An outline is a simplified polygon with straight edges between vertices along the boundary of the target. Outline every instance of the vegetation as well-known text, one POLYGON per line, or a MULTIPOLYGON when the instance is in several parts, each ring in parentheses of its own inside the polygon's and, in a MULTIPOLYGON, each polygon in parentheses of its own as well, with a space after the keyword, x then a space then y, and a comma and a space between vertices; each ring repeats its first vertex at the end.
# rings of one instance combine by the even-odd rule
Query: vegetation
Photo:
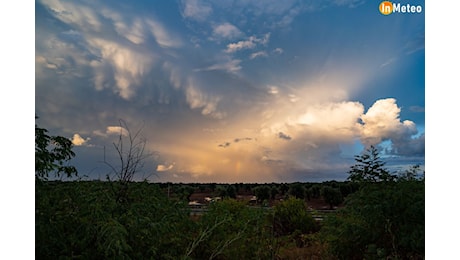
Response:
MULTIPOLYGON (((75 167, 67 164, 76 155, 72 150, 72 142, 66 137, 49 135, 47 129, 41 128, 35 125, 35 177, 42 180, 48 179, 50 173, 54 173, 56 177, 61 177, 63 173, 68 177, 77 176, 77 171, 75 167)), ((37 115, 35 118, 38 119, 37 115)))
POLYGON ((128 137, 128 145, 124 147, 121 141, 113 145, 120 155, 121 167, 111 167, 119 178, 105 181, 51 181, 46 178, 51 173, 77 176, 76 169, 67 164, 74 155, 68 139, 48 135, 46 129, 36 127, 35 239, 35 253, 37 259, 271 259, 424 259, 424 178, 419 166, 415 166, 397 175, 390 174, 385 168, 377 150, 373 147, 356 157, 356 164, 350 167, 350 179, 346 182, 245 184, 163 183, 133 182, 131 177, 139 171, 141 167, 130 168, 134 163, 143 164, 145 140, 139 139, 139 132, 121 137, 128 137), (202 192, 221 199, 206 204, 200 213, 193 213, 188 204, 194 194, 202 192), (311 205, 319 201, 327 205, 325 209, 312 209, 311 205), (257 197, 257 204, 252 204, 240 194, 257 197))

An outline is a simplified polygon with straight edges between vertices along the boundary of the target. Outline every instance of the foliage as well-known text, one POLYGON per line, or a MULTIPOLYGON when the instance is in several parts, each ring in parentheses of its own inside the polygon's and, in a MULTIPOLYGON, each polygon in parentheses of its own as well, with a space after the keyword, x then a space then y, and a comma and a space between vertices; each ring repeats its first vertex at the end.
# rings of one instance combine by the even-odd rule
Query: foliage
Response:
POLYGON ((420 170, 420 165, 413 165, 408 169, 400 173, 398 177, 398 180, 407 181, 424 180, 424 174, 426 173, 420 173, 421 169, 420 170))
POLYGON ((302 199, 305 198, 305 188, 303 184, 301 183, 296 182, 296 183, 291 184, 288 191, 289 195, 293 196, 293 197, 302 199))
POLYGON ((269 230, 265 227, 266 221, 266 212, 261 208, 250 208, 244 202, 240 202, 233 199, 227 199, 212 204, 206 214, 202 216, 199 222, 199 231, 195 234, 193 242, 189 244, 187 256, 193 259, 268 259, 274 252, 270 249, 269 230))
POLYGON ((315 231, 317 228, 316 224, 312 216, 307 210, 307 206, 304 200, 292 197, 289 197, 288 199, 274 206, 274 215, 273 220, 274 224, 274 231, 275 235, 280 236, 287 235, 296 232, 296 231, 301 233, 299 234, 303 234, 315 231))
POLYGON ((267 185, 260 185, 253 188, 253 194, 257 197, 257 201, 260 202, 270 199, 271 195, 271 190, 269 186, 267 185))
POLYGON ((131 184, 130 204, 118 204, 112 185, 120 185, 120 182, 81 182, 36 182, 35 203, 36 207, 35 228, 35 251, 37 259, 55 259, 70 258, 93 259, 176 259, 180 256, 184 255, 190 239, 187 235, 193 227, 186 204, 169 201, 156 185, 143 182, 131 184))
POLYGON ((68 177, 77 176, 78 173, 75 167, 67 164, 76 154, 72 151, 73 146, 71 141, 65 137, 49 135, 47 129, 39 127, 35 124, 35 173, 36 177, 43 180, 48 178, 50 173, 54 172, 56 178, 64 174, 68 177))
POLYGON ((390 181, 394 180, 395 176, 391 175, 389 171, 384 168, 385 162, 380 159, 379 151, 373 146, 370 146, 363 154, 355 156, 356 165, 351 166, 348 179, 354 182, 369 182, 390 181))
POLYGON ((343 202, 343 197, 341 192, 340 189, 331 187, 327 185, 321 189, 321 193, 326 203, 327 203, 330 205, 330 209, 334 208, 333 207, 333 206, 337 206, 341 203, 343 202))
POLYGON ((399 181, 398 182, 376 183, 364 187, 347 198, 345 207, 338 214, 330 216, 326 219, 321 231, 325 242, 327 243, 331 253, 342 259, 395 259, 422 259, 424 255, 424 226, 425 222, 424 213, 424 181, 399 181))

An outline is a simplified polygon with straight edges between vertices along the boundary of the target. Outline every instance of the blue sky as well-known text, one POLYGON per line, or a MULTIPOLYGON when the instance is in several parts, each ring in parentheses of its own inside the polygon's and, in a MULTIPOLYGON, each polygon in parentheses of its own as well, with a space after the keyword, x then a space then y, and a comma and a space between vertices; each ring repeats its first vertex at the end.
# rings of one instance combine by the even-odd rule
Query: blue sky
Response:
POLYGON ((107 157, 115 164, 112 144, 120 132, 118 119, 124 119, 132 131, 142 128, 148 150, 155 154, 146 163, 145 171, 140 176, 150 176, 152 181, 195 182, 276 182, 344 180, 356 154, 368 145, 378 145, 393 171, 417 164, 425 165, 425 1, 416 1, 424 8, 421 14, 396 13, 386 16, 379 13, 377 1, 192 1, 36 1, 35 12, 35 112, 40 118, 34 122, 54 133, 73 139, 76 155, 72 163, 78 167, 80 175, 104 179, 109 170, 102 162, 105 148, 107 157))

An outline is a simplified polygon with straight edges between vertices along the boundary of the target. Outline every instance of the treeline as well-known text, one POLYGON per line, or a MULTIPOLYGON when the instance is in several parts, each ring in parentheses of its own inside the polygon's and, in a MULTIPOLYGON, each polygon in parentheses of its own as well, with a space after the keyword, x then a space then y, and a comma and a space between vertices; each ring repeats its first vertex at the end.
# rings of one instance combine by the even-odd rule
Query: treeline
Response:
POLYGON ((268 206, 279 200, 287 199, 289 197, 293 197, 306 200, 307 202, 313 199, 319 199, 323 200, 328 204, 330 209, 341 204, 348 195, 359 190, 360 184, 356 182, 344 181, 325 181, 320 183, 316 182, 271 183, 234 183, 230 184, 226 183, 174 183, 170 182, 162 183, 158 183, 159 187, 170 197, 187 200, 191 200, 191 194, 208 194, 215 197, 239 199, 242 196, 247 196, 252 195, 256 197, 258 204, 268 206))

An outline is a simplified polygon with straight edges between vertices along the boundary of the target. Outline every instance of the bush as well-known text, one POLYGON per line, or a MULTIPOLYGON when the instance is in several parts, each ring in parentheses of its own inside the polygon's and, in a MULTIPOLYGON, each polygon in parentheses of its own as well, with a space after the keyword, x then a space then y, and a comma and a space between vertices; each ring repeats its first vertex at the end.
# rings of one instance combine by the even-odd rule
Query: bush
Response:
POLYGON ((424 255, 424 228, 425 222, 424 199, 424 181, 400 181, 393 183, 376 183, 364 186, 361 190, 347 197, 345 208, 339 211, 336 215, 332 215, 325 220, 321 232, 323 239, 327 243, 331 253, 342 259, 369 259, 373 258, 422 259, 424 255))
POLYGON ((295 232, 299 232, 302 234, 310 233, 317 230, 317 226, 316 223, 311 215, 307 210, 307 206, 304 200, 290 197, 288 199, 278 204, 274 208, 274 233, 278 236, 282 236, 290 234, 295 232))

